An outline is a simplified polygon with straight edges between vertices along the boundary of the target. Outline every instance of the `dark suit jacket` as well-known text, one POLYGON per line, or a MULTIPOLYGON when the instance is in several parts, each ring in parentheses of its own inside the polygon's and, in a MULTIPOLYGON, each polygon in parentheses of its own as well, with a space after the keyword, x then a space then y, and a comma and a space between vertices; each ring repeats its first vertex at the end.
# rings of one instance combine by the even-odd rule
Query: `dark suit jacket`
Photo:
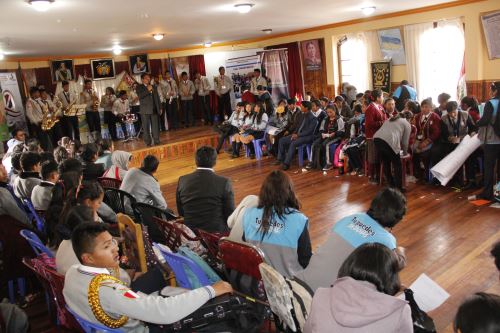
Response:
POLYGON ((318 124, 318 120, 314 115, 313 113, 309 111, 310 112, 304 113, 302 119, 302 123, 297 127, 296 134, 300 137, 308 137, 313 136, 316 128, 318 124))
POLYGON ((97 181, 97 178, 102 177, 105 171, 104 165, 101 163, 85 163, 84 161, 83 166, 83 180, 86 181, 97 181))
POLYGON ((184 223, 191 228, 198 228, 210 232, 228 232, 227 219, 234 209, 234 196, 231 181, 227 178, 217 175, 210 170, 201 170, 199 169, 192 173, 179 178, 176 196, 177 207, 179 215, 184 216, 184 223))
POLYGON ((140 104, 140 114, 148 114, 146 115, 155 114, 160 114, 160 110, 161 106, 160 99, 158 92, 158 88, 157 85, 153 85, 153 89, 150 93, 147 88, 143 83, 137 86, 136 92, 139 98, 140 104), (155 107, 156 104, 156 109, 155 107))

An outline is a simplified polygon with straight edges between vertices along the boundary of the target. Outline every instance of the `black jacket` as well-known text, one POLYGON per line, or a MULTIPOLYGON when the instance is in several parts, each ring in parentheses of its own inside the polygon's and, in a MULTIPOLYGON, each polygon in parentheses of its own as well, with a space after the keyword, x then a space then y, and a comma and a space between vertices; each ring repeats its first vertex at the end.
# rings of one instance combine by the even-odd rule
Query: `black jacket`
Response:
POLYGON ((150 93, 147 88, 144 84, 139 84, 137 87, 136 92, 139 98, 140 104, 140 114, 150 115, 151 114, 160 114, 161 105, 158 90, 158 85, 152 85, 153 89, 150 93))
POLYGON ((179 215, 184 216, 184 223, 191 228, 198 228, 210 232, 228 232, 227 219, 234 209, 234 196, 231 181, 225 177, 219 176, 210 170, 199 169, 190 174, 180 177, 177 188, 176 197, 177 207, 179 215))

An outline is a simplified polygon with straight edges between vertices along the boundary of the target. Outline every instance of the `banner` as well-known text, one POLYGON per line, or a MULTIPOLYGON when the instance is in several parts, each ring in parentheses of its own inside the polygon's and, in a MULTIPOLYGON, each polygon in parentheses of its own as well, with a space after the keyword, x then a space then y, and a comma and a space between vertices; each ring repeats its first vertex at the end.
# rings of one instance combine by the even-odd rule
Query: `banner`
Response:
POLYGON ((225 64, 226 70, 226 74, 232 79, 234 86, 234 92, 236 100, 240 100, 243 92, 246 90, 250 89, 250 83, 253 76, 253 72, 255 68, 261 68, 260 56, 256 54, 256 55, 247 56, 235 58, 227 59, 225 64))
POLYGON ((373 89, 380 89, 387 93, 391 93, 391 61, 378 61, 374 62, 371 62, 372 85, 373 89))
POLYGON ((288 57, 287 50, 283 49, 281 50, 271 50, 260 53, 263 72, 263 74, 267 77, 270 84, 270 90, 272 98, 276 103, 280 100, 289 98, 288 83, 288 57))
POLYGON ((8 72, 6 73, 0 73, 0 87, 2 91, 6 122, 8 129, 22 129, 27 132, 27 127, 24 108, 17 78, 15 72, 8 72))
MULTIPOLYGON (((3 98, 3 94, 1 92, 1 87, 0 90, 0 142, 8 141, 9 137, 9 130, 7 124, 6 114, 5 109, 3 98)), ((3 153, 3 143, 0 148, 3 153)))

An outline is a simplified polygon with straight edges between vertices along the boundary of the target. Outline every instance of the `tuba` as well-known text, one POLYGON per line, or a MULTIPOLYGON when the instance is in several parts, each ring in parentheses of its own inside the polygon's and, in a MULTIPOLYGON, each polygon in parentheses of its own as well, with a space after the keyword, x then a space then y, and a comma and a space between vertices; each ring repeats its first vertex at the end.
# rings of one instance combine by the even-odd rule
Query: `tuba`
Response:
POLYGON ((57 112, 51 111, 47 104, 44 103, 42 106, 42 118, 41 127, 43 131, 48 131, 53 128, 53 127, 59 120, 56 113, 57 112))

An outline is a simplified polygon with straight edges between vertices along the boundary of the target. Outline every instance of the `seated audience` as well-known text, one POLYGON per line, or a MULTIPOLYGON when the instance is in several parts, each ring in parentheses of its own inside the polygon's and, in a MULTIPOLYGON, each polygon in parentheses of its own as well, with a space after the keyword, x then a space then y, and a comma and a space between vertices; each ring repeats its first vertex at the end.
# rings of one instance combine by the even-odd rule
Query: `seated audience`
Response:
POLYGON ((493 256, 494 260, 497 270, 500 271, 500 241, 498 241, 493 247, 491 251, 491 255, 493 256))
POLYGON ((359 213, 343 218, 334 225, 325 243, 321 245, 311 258, 309 265, 305 270, 297 274, 298 278, 306 283, 314 290, 320 287, 326 288, 332 285, 341 265, 353 250, 365 243, 380 243, 395 251, 399 256, 401 268, 405 265, 404 249, 396 247, 396 240, 391 232, 392 228, 401 221, 406 212, 406 198, 398 189, 386 188, 377 193, 371 204, 367 213, 359 213))
POLYGON ((19 129, 14 129, 11 133, 12 138, 7 141, 7 153, 12 152, 13 148, 17 145, 20 144, 24 145, 26 139, 26 135, 24 131, 24 130, 17 128, 19 129))
POLYGON ((260 190, 258 206, 246 208, 243 218, 243 240, 253 244, 262 249, 268 263, 284 276, 291 277, 308 265, 311 255, 311 244, 308 229, 308 218, 299 211, 300 205, 294 191, 290 178, 284 173, 280 171, 273 171, 265 179, 260 190))
POLYGON ((244 113, 243 111, 248 103, 243 102, 239 102, 236 107, 235 112, 234 110, 228 120, 224 121, 222 124, 217 127, 217 129, 220 134, 216 150, 218 155, 225 141, 230 137, 239 132, 239 127, 243 124, 242 121, 244 113))
POLYGON ((104 173, 102 177, 113 178, 119 180, 123 180, 128 170, 128 167, 133 154, 125 151, 115 150, 111 156, 112 166, 104 173))
POLYGON ((14 192, 11 186, 8 182, 7 172, 4 166, 0 162, 0 215, 6 215, 10 216, 20 222, 25 224, 31 228, 30 222, 22 204, 19 199, 15 196, 14 192))
POLYGON ((465 111, 471 116, 475 123, 480 120, 480 116, 478 104, 479 104, 476 98, 472 96, 471 97, 467 96, 462 98, 461 102, 460 107, 462 111, 465 111))
POLYGON ((459 333, 495 333, 500 332, 500 296, 482 292, 478 292, 466 299, 460 306, 455 317, 454 324, 454 332, 459 333))
MULTIPOLYGON (((317 120, 317 124, 321 124, 321 123, 326 116, 326 112, 321 108, 321 102, 318 100, 313 100, 311 103, 311 111, 316 118, 317 120)), ((316 133, 314 134, 317 134, 318 129, 316 129, 316 133)))
POLYGON ((339 333, 360 332, 413 333, 413 323, 410 305, 406 301, 395 296, 402 288, 399 277, 400 267, 396 255, 384 245, 375 243, 367 243, 354 250, 345 260, 339 270, 337 279, 330 288, 319 288, 314 295, 311 309, 304 328, 305 333, 335 332, 339 333))
MULTIPOLYGON (((159 160, 153 155, 147 155, 144 159, 140 168, 133 168, 128 171, 123 180, 120 189, 132 195, 139 202, 156 206, 158 208, 165 210, 167 209, 167 204, 162 194, 159 183, 154 177, 159 165, 159 160)), ((131 211, 131 207, 127 207, 131 211)))
POLYGON ((69 154, 67 149, 65 147, 59 146, 55 148, 53 154, 54 154, 54 158, 56 163, 60 164, 65 160, 69 158, 69 154))
POLYGON ((340 115, 343 119, 345 121, 346 121, 353 117, 353 112, 351 108, 350 108, 348 104, 343 97, 339 95, 335 97, 333 105, 334 105, 335 110, 336 114, 340 115))
POLYGON ((398 188, 399 190, 403 192, 402 176, 402 168, 401 157, 405 157, 408 155, 409 141, 411 133, 411 124, 400 114, 396 114, 383 124, 381 128, 374 134, 374 143, 383 164, 384 175, 389 186, 398 188))
POLYGON ((445 93, 442 93, 438 95, 438 101, 439 105, 433 111, 440 117, 442 117, 446 115, 448 111, 447 110, 447 104, 449 101, 451 97, 449 94, 445 93))
POLYGON ((14 192, 18 198, 22 199, 26 199, 30 200, 32 191, 35 186, 41 184, 40 174, 39 176, 40 168, 40 157, 39 153, 29 152, 30 151, 22 153, 20 160, 22 171, 16 179, 13 185, 14 192))
MULTIPOLYGON (((168 297, 156 296, 133 291, 123 284, 108 280, 97 286, 103 317, 126 317, 119 329, 125 332, 160 332, 161 328, 155 326, 175 323, 195 311, 209 300, 220 295, 232 292, 231 286, 225 282, 218 282, 213 285, 187 291, 177 296, 168 297)), ((96 318, 90 304, 88 291, 92 280, 102 274, 110 275, 108 267, 116 267, 119 263, 118 245, 103 224, 86 223, 79 225, 72 233, 72 245, 75 253, 81 264, 72 266, 66 273, 63 294, 67 305, 81 317, 92 322, 102 324, 102 318, 96 318)))
POLYGON ((500 97, 500 81, 495 81, 490 87, 490 94, 491 98, 485 105, 483 115, 477 123, 479 128, 478 137, 483 142, 484 156, 484 187, 478 198, 493 201, 493 193, 495 165, 498 160, 500 160, 500 109, 499 105, 500 97))
POLYGON ((31 200, 33 205, 36 210, 41 210, 45 211, 49 206, 50 202, 52 198, 52 191, 54 186, 59 179, 58 164, 53 161, 47 161, 42 164, 41 169, 42 182, 34 187, 31 196, 31 200))
POLYGON ((229 234, 228 238, 232 240, 239 241, 243 239, 243 218, 245 214, 246 209, 252 207, 257 207, 259 202, 259 197, 255 195, 247 195, 239 204, 235 209, 232 214, 228 217, 227 224, 230 230, 230 234, 229 234))
POLYGON ((312 143, 317 125, 317 118, 311 113, 311 103, 307 101, 303 101, 301 105, 301 112, 293 122, 297 123, 293 125, 293 132, 290 132, 291 134, 280 139, 279 144, 278 155, 276 164, 282 164, 282 170, 288 170, 297 148, 302 145, 312 143))
POLYGON ((281 137, 283 137, 285 131, 288 125, 289 119, 289 114, 287 110, 286 100, 283 100, 278 106, 275 111, 275 115, 272 115, 268 123, 268 127, 266 131, 267 132, 266 145, 262 147, 264 154, 266 151, 274 156, 276 156, 278 152, 278 143, 281 137))
POLYGON ((422 101, 421 106, 421 112, 416 115, 414 119, 417 130, 417 138, 412 148, 414 169, 415 177, 425 181, 430 165, 431 149, 433 145, 440 138, 441 118, 434 112, 432 112, 432 101, 430 98, 422 101))
POLYGON ((250 158, 255 158, 255 148, 253 144, 253 140, 262 139, 264 136, 268 121, 268 116, 265 112, 264 106, 262 102, 259 102, 254 105, 253 112, 247 119, 251 122, 246 123, 247 127, 244 132, 240 134, 239 139, 241 143, 245 144, 250 153, 250 158))
POLYGON ((379 158, 373 139, 374 134, 378 131, 387 118, 382 105, 383 95, 381 90, 377 89, 372 91, 370 97, 366 97, 366 99, 370 99, 371 101, 365 112, 365 131, 367 155, 368 167, 368 174, 370 182, 374 183, 378 183, 379 171, 379 158))
POLYGON ((97 146, 98 148, 98 157, 95 163, 98 164, 100 163, 104 165, 105 170, 109 169, 112 165, 112 151, 113 143, 111 140, 107 139, 102 139, 97 146))
POLYGON ((238 130, 232 137, 232 158, 238 158, 240 155, 240 151, 242 144, 241 137, 245 132, 252 124, 252 118, 253 114, 254 104, 247 103, 240 113, 240 117, 238 130))
MULTIPOLYGON (((65 220, 67 215, 72 208, 79 205, 83 205, 88 207, 92 209, 93 217, 93 222, 103 222, 100 216, 98 211, 101 206, 103 200, 104 194, 103 188, 96 182, 88 182, 81 185, 68 194, 68 199, 67 199, 60 217, 61 222, 65 220)), ((116 216, 114 220, 116 222, 116 216)))
POLYGON ((234 196, 231 181, 227 178, 215 174, 213 168, 216 164, 217 154, 214 148, 206 146, 198 148, 195 158, 197 170, 191 174, 179 177, 176 195, 177 209, 179 214, 184 217, 184 222, 190 229, 197 228, 210 232, 227 232, 228 228, 226 222, 228 218, 234 210, 234 196))
POLYGON ((81 157, 83 168, 83 181, 95 181, 104 174, 105 170, 103 163, 96 163, 98 155, 98 146, 94 143, 88 143, 83 146, 83 149, 80 157, 81 157))
POLYGON ((327 117, 324 118, 319 127, 319 136, 313 143, 311 149, 312 157, 312 161, 307 164, 306 169, 318 169, 322 168, 325 170, 331 170, 333 166, 331 159, 330 146, 339 143, 345 135, 344 122, 342 117, 335 112, 334 106, 328 106, 326 110, 327 117))

